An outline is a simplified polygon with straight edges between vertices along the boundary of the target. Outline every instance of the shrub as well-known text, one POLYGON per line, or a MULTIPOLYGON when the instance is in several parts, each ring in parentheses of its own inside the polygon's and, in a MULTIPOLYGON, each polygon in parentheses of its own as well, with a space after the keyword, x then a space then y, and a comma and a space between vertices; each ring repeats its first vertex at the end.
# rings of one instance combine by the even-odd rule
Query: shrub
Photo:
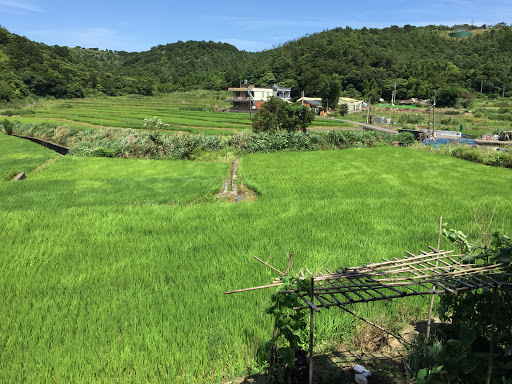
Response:
POLYGON ((253 118, 252 128, 254 132, 272 132, 282 130, 290 132, 297 130, 306 131, 306 129, 311 123, 314 118, 314 112, 306 107, 299 105, 286 103, 286 102, 276 97, 270 97, 262 106, 260 110, 259 109, 253 118))
POLYGON ((418 114, 414 115, 413 115, 403 114, 405 115, 401 115, 398 121, 399 123, 404 124, 418 124, 422 122, 423 120, 422 116, 418 114))
POLYGON ((398 142, 400 146, 408 146, 412 145, 415 141, 415 137, 412 133, 408 132, 401 132, 394 136, 394 140, 398 142))
POLYGON ((512 154, 501 150, 499 151, 494 151, 486 149, 478 148, 474 148, 463 146, 458 146, 453 149, 451 154, 455 157, 471 161, 488 165, 508 168, 512 168, 512 154))
POLYGON ((10 121, 6 119, 4 119, 1 124, 4 130, 7 135, 12 135, 13 133, 13 123, 10 121))

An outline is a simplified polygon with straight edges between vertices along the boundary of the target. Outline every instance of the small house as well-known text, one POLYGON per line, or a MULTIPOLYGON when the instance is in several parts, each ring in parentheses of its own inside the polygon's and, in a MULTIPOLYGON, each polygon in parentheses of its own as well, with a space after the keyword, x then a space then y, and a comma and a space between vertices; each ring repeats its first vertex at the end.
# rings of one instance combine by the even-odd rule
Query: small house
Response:
POLYGON ((349 112, 360 111, 366 106, 366 103, 360 100, 357 100, 352 98, 344 97, 340 97, 338 103, 338 105, 345 104, 348 106, 348 110, 349 112))
POLYGON ((281 87, 273 83, 272 88, 274 91, 274 96, 277 97, 281 98, 282 100, 289 101, 291 100, 291 88, 281 87))
POLYGON ((251 109, 260 109, 263 103, 273 96, 278 97, 286 101, 291 100, 291 88, 280 87, 274 84, 271 88, 259 88, 248 84, 246 80, 240 87, 236 87, 228 88, 228 91, 233 92, 233 95, 225 100, 232 103, 231 111, 247 112, 251 109))
POLYGON ((270 97, 274 96, 274 90, 271 88, 257 88, 252 85, 244 84, 239 87, 228 88, 228 91, 234 92, 232 96, 227 98, 226 101, 232 103, 231 111, 243 112, 247 112, 251 109, 259 109, 264 101, 267 101, 270 97))
POLYGON ((322 108, 322 99, 320 98, 304 97, 302 97, 297 100, 297 103, 307 106, 309 108, 322 108))

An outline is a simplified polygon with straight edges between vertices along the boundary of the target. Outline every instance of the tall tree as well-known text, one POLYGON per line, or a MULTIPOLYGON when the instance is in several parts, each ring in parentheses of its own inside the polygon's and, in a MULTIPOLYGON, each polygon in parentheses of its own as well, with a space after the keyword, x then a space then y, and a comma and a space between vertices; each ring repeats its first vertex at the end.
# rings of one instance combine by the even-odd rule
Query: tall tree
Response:
POLYGON ((320 79, 319 95, 322 99, 322 105, 330 109, 334 109, 337 107, 339 99, 341 92, 341 79, 339 75, 335 74, 328 76, 323 74, 320 79))

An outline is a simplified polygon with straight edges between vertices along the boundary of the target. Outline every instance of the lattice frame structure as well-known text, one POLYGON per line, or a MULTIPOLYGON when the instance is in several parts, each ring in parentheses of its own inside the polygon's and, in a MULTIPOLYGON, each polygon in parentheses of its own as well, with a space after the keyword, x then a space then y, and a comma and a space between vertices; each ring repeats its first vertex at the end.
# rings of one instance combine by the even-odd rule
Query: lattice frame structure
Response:
MULTIPOLYGON (((386 300, 390 301, 401 297, 450 293, 455 294, 461 291, 479 289, 488 290, 503 284, 492 276, 502 272, 503 264, 477 264, 464 262, 467 256, 460 254, 456 255, 453 251, 442 251, 429 247, 433 250, 429 252, 422 251, 418 256, 408 252, 408 257, 392 260, 355 267, 341 268, 333 272, 327 269, 325 273, 311 274, 312 286, 311 290, 294 290, 306 305, 294 308, 298 310, 309 308, 317 312, 322 308, 339 307, 359 303, 386 300)), ((275 279, 274 284, 279 284, 281 279, 275 279)), ((302 279, 307 277, 302 273, 302 279)))
MULTIPOLYGON (((311 278, 311 286, 307 288, 279 291, 283 293, 296 293, 305 305, 293 308, 297 310, 310 309, 310 335, 309 384, 313 383, 313 323, 314 313, 326 308, 337 307, 375 326, 394 337, 400 338, 350 311, 345 307, 353 304, 395 299, 410 296, 427 295, 444 294, 448 293, 453 294, 469 290, 491 290, 503 285, 512 285, 507 282, 500 281, 499 274, 504 272, 505 265, 498 263, 470 263, 467 255, 437 249, 429 246, 430 252, 422 251, 417 255, 407 251, 407 256, 356 267, 340 268, 333 272, 328 270, 314 274, 307 270, 308 276, 301 271, 301 279, 311 278)), ((228 294, 281 286, 285 284, 280 277, 275 279, 272 284, 226 292, 228 294)), ((287 276, 291 266, 293 252, 291 252, 285 273, 254 256, 259 261, 283 276, 287 276)), ((430 330, 431 312, 433 302, 432 298, 428 322, 427 339, 430 330)))

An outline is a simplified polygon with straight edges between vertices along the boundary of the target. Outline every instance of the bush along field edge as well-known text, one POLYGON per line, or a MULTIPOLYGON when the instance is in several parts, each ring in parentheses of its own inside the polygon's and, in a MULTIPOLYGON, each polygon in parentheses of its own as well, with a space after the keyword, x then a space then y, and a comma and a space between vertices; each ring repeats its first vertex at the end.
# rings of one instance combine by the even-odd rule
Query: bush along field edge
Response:
POLYGON ((24 124, 5 120, 0 123, 5 133, 37 138, 71 148, 68 154, 76 156, 159 159, 201 159, 207 152, 217 152, 223 157, 227 157, 226 152, 233 151, 238 155, 249 153, 265 153, 285 150, 298 151, 327 150, 395 145, 408 146, 414 142, 414 136, 408 132, 395 135, 377 132, 353 131, 340 131, 334 130, 326 132, 312 131, 303 132, 299 131, 287 132, 288 131, 263 132, 257 133, 246 130, 229 137, 200 134, 168 134, 156 129, 144 131, 132 129, 102 128, 94 128, 82 129, 45 123, 35 124, 24 124))

